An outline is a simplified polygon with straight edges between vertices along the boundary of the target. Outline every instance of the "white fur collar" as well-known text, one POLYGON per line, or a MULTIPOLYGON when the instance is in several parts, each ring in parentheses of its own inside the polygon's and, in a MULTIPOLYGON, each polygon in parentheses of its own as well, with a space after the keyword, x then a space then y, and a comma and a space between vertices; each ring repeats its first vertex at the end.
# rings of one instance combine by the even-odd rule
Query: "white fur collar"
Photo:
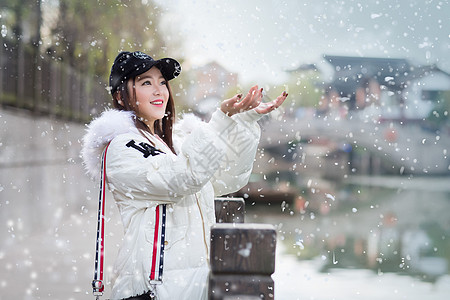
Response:
POLYGON ((192 132, 192 131, 203 123, 203 121, 192 113, 186 113, 188 114, 183 114, 182 119, 179 120, 175 123, 173 131, 174 139, 180 137, 178 136, 183 136, 192 132))
MULTIPOLYGON (((118 135, 131 132, 139 134, 138 130, 135 126, 133 119, 135 117, 133 112, 127 111, 121 111, 114 109, 107 109, 100 116, 87 125, 87 131, 82 140, 82 146, 81 155, 84 166, 87 172, 94 180, 98 180, 100 176, 101 166, 101 159, 102 153, 106 145, 118 135)), ((184 114, 182 120, 176 122, 173 132, 175 150, 178 152, 182 138, 191 132, 195 128, 203 122, 192 114, 184 114)))
POLYGON ((133 120, 134 114, 128 111, 121 111, 113 109, 107 109, 100 116, 92 121, 87 127, 87 131, 82 140, 82 147, 81 154, 84 166, 88 174, 93 178, 98 179, 100 175, 101 165, 101 158, 103 150, 108 143, 118 135, 130 132, 138 132, 133 120))

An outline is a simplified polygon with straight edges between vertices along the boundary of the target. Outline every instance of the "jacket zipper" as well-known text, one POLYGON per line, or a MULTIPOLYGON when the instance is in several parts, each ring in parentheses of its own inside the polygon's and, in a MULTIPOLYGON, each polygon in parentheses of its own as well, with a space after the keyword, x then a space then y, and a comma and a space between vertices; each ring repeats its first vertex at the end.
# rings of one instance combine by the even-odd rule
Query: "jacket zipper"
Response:
POLYGON ((206 255, 208 264, 210 263, 209 253, 206 238, 206 233, 204 219, 203 215, 199 202, 197 195, 198 194, 195 194, 197 206, 198 206, 202 222, 203 235, 203 239, 206 251, 206 255))

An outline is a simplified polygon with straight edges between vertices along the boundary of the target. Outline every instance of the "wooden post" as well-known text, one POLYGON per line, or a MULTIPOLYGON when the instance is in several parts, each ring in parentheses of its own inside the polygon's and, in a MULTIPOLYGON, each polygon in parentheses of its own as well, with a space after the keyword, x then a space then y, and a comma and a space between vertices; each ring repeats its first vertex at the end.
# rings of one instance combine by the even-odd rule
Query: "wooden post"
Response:
POLYGON ((24 96, 24 92, 25 70, 25 62, 24 45, 21 39, 20 38, 17 42, 17 67, 16 72, 17 76, 16 89, 17 100, 16 102, 18 107, 23 108, 25 101, 24 96))
MULTIPOLYGON (((4 53, 4 47, 6 47, 6 44, 4 44, 3 39, 0 38, 0 43, 1 41, 0 48, 0 95, 4 95, 3 94, 3 88, 4 84, 3 80, 5 71, 4 61, 6 61, 3 56, 7 56, 4 53)), ((3 101, 2 96, 0 96, 0 105, 3 101)), ((0 36, 1 38, 1 34, 0 36)))
POLYGON ((209 278, 209 300, 236 299, 274 299, 274 282, 271 276, 274 272, 275 264, 276 232, 274 226, 267 224, 232 224, 223 223, 213 225, 211 229, 211 246, 210 250, 211 264, 211 270, 209 278))
POLYGON ((60 71, 59 73, 60 68, 59 67, 55 62, 51 61, 49 61, 49 66, 50 70, 49 77, 50 82, 49 93, 49 100, 48 98, 49 104, 49 110, 48 110, 51 116, 56 116, 58 112, 58 101, 60 93, 61 82, 60 71))
POLYGON ((63 89, 61 94, 62 98, 60 102, 61 106, 61 113, 63 117, 63 118, 71 120, 72 118, 72 111, 71 106, 72 102, 71 101, 73 97, 72 80, 73 82, 72 76, 71 69, 70 67, 66 65, 63 69, 63 85, 62 83, 63 89))
POLYGON ((36 112, 41 112, 45 111, 45 107, 43 104, 42 93, 43 95, 42 86, 42 81, 43 65, 44 61, 41 58, 39 51, 38 42, 33 49, 33 59, 32 63, 34 67, 32 71, 33 81, 34 85, 33 102, 33 110, 36 112))
POLYGON ((244 223, 245 207, 245 203, 243 198, 215 198, 215 207, 216 223, 244 223))

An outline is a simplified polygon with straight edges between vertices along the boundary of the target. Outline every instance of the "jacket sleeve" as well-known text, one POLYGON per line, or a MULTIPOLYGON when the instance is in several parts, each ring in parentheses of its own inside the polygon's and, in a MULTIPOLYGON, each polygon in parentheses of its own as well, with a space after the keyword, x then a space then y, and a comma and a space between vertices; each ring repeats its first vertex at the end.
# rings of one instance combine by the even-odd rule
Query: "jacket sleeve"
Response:
MULTIPOLYGON (((155 201, 159 203, 176 202, 180 200, 182 196, 192 194, 200 190, 211 178, 220 166, 225 154, 226 143, 228 139, 227 134, 233 131, 237 124, 237 121, 222 114, 214 114, 209 122, 195 129, 184 141, 178 154, 154 152, 146 156, 137 147, 127 147, 133 136, 136 140, 137 135, 127 134, 117 136, 111 143, 107 151, 106 173, 110 190, 121 195, 121 199, 129 199, 135 202, 140 200, 155 201)), ((137 205, 146 205, 142 203, 137 205)))
POLYGON ((256 111, 252 110, 244 113, 233 115, 232 118, 238 124, 225 135, 223 135, 226 151, 221 162, 221 166, 216 172, 212 178, 215 196, 218 196, 234 192, 238 190, 247 184, 252 171, 254 161, 261 133, 259 125, 257 122, 261 116, 256 111))

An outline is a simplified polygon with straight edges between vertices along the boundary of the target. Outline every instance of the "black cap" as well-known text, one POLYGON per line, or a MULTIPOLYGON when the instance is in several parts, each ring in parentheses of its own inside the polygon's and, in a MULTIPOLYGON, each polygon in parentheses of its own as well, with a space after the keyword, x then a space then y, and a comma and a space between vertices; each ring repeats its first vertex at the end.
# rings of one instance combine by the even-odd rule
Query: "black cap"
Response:
POLYGON ((171 58, 164 58, 156 60, 141 51, 131 52, 125 51, 118 54, 112 66, 109 82, 111 88, 111 92, 114 93, 121 84, 131 78, 133 78, 147 71, 154 66, 155 66, 159 69, 166 80, 170 80, 178 76, 181 72, 181 65, 175 60, 171 58))

